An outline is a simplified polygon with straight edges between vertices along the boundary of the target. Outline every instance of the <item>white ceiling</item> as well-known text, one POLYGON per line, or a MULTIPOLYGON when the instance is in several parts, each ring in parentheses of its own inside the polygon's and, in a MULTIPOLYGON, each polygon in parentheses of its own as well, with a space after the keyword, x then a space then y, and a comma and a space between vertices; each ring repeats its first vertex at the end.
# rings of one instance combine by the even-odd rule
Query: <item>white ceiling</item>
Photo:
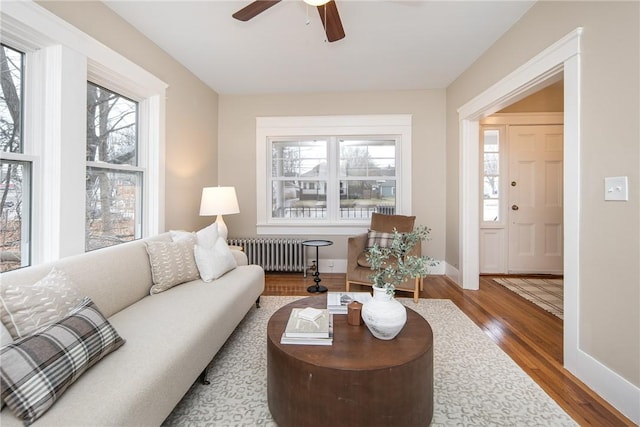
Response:
POLYGON ((249 21, 243 22, 233 19, 231 15, 252 1, 166 1, 106 0, 106 4, 217 92, 221 94, 433 89, 447 87, 531 7, 535 1, 460 1, 336 0, 346 35, 344 39, 331 43, 327 43, 317 9, 297 0, 283 1, 249 21))

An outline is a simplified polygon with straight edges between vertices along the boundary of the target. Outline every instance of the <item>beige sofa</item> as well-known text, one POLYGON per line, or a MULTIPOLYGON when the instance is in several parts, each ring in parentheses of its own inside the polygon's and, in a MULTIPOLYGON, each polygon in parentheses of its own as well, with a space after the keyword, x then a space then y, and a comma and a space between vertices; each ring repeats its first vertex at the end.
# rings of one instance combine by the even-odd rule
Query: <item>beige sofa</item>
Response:
MULTIPOLYGON (((34 425, 53 426, 147 426, 160 425, 197 379, 264 290, 264 273, 261 267, 247 264, 246 256, 241 251, 232 251, 239 266, 212 282, 206 283, 199 279, 176 286, 164 292, 150 296, 150 289, 153 284, 149 258, 143 240, 123 244, 59 260, 54 263, 26 268, 2 274, 2 286, 10 284, 34 283, 49 273, 53 266, 67 273, 83 294, 90 297, 126 343, 85 372, 34 425)), ((1 412, 0 423, 3 427, 22 425, 6 406, 1 412)), ((149 239, 171 241, 170 233, 166 233, 149 239)))

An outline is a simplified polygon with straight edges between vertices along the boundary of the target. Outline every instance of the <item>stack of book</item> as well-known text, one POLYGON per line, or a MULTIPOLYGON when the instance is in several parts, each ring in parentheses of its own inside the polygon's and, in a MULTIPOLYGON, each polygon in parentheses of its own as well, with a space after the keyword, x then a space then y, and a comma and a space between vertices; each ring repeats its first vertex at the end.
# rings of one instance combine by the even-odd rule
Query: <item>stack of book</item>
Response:
POLYGON ((347 314, 347 307, 350 302, 357 301, 363 304, 373 298, 369 292, 327 292, 327 308, 330 314, 347 314))
POLYGON ((332 345, 333 335, 333 316, 329 313, 327 309, 319 309, 309 307, 305 308, 293 308, 284 332, 281 338, 281 344, 318 345, 332 345))

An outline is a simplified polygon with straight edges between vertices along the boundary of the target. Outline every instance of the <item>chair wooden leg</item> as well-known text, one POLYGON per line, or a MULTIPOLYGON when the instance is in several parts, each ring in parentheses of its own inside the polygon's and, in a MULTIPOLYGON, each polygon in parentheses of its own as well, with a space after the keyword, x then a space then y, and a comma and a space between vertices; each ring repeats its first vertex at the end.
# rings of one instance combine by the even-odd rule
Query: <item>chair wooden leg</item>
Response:
POLYGON ((348 281, 346 281, 346 292, 349 292, 350 282, 348 281))
POLYGON ((424 291, 424 278, 422 277, 420 277, 420 291, 424 291))
POLYGON ((419 300, 419 280, 421 280, 417 278, 415 279, 414 290, 414 301, 416 304, 419 300))

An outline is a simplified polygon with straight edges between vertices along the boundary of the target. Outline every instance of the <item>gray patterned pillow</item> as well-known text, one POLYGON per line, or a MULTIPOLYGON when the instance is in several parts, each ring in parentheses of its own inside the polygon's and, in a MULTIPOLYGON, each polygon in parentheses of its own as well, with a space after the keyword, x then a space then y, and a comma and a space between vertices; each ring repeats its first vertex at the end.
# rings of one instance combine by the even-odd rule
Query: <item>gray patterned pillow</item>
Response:
POLYGON ((7 328, 14 339, 23 337, 38 329, 61 319, 67 315, 82 299, 76 287, 66 273, 54 267, 45 277, 34 283, 26 283, 18 285, 1 285, 0 300, 0 317, 2 322, 7 328))
POLYGON ((153 241, 146 242, 146 247, 150 261, 153 281, 154 285, 151 287, 150 294, 156 294, 167 290, 176 285, 197 279, 199 274, 194 257, 194 239, 188 239, 175 242, 153 241))
POLYGON ((64 319, 0 349, 0 383, 2 391, 1 397, 17 417, 29 425, 48 410, 73 382, 77 380, 85 371, 107 355, 122 346, 125 342, 113 327, 104 317, 88 296, 64 319))

